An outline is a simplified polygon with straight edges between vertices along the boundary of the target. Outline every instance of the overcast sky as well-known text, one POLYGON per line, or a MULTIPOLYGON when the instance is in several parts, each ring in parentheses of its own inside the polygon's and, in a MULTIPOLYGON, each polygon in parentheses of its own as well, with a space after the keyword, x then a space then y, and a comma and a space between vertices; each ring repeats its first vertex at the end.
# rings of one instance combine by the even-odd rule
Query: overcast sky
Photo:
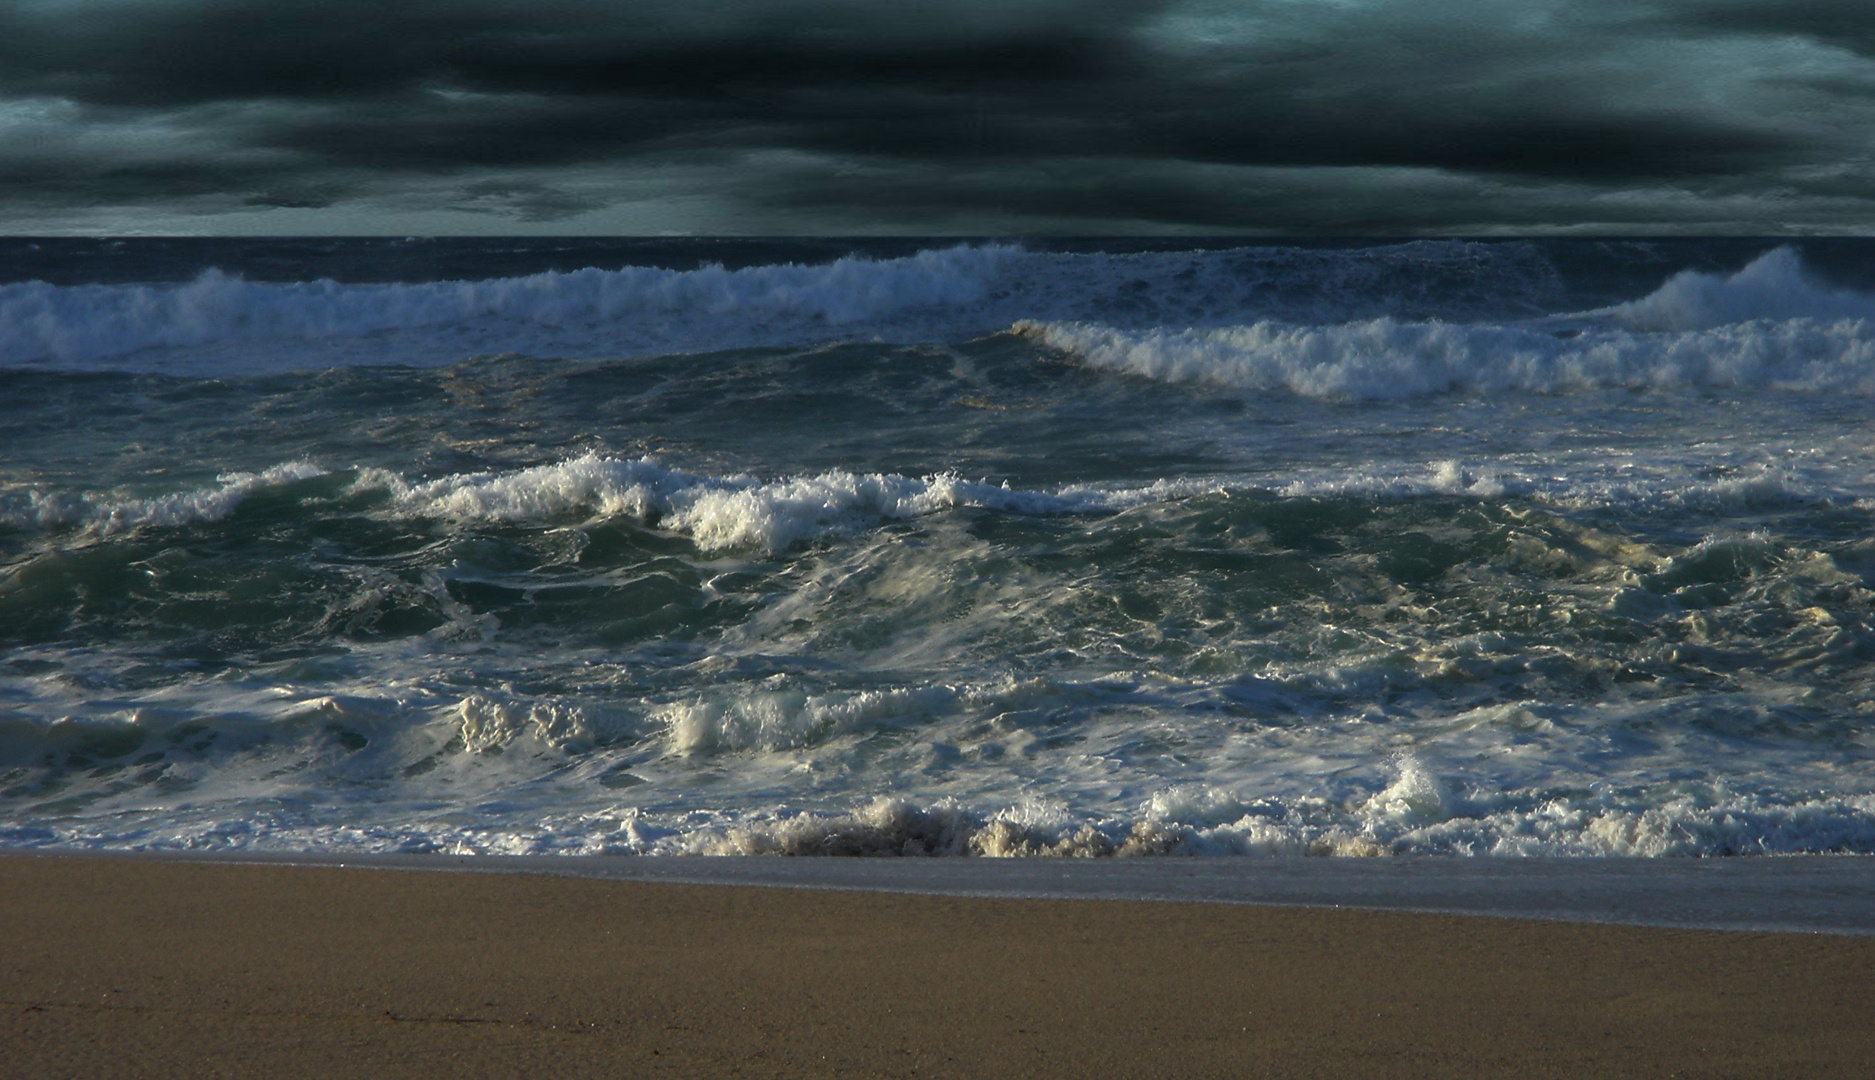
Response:
POLYGON ((1863 232, 1875 221, 1875 2, 1867 0, 370 0, 12 0, 0 7, 0 232, 799 234, 1687 232, 1691 233, 1863 232))

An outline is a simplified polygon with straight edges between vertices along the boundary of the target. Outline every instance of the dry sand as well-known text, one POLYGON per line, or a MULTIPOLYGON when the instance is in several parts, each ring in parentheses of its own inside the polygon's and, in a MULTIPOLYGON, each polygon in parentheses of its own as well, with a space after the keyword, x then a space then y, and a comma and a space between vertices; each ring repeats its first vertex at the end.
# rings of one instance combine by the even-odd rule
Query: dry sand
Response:
POLYGON ((0 855, 0 909, 6 924, 0 983, 0 1074, 12 1080, 47 1077, 1265 1077, 1844 1077, 1875 1077, 1875 938, 1588 926, 1476 917, 1174 903, 965 898, 444 873, 0 855))

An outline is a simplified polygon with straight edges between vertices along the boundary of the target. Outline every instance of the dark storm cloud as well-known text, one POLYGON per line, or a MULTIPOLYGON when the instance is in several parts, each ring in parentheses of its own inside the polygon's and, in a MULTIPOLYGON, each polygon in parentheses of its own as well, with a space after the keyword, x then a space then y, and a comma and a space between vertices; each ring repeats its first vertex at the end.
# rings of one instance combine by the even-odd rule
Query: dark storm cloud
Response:
MULTIPOLYGON (((1391 214, 1376 177, 1421 169, 1502 191, 1572 185, 1580 202, 1600 194, 1762 191, 1769 201, 1820 184, 1853 200, 1854 178, 1801 176, 1865 152, 1869 71, 1803 62, 1743 73, 1716 51, 1803 37, 1821 47, 1867 53, 1875 39, 1863 0, 1630 4, 1455 0, 1451 3, 1006 0, 895 5, 847 0, 569 0, 524 4, 486 0, 25 0, 0 14, 0 101, 32 105, 0 131, 0 190, 15 204, 152 206, 224 195, 227 207, 341 208, 354 199, 444 185, 447 208, 532 221, 564 220, 604 205, 602 176, 679 168, 685 189, 745 208, 744 220, 806 212, 862 225, 1023 221, 1234 228, 1412 230, 1473 225, 1460 196, 1403 195, 1391 214), (1325 192, 1300 199, 1217 171, 1300 170, 1325 192)), ((1557 211, 1546 194, 1520 207, 1510 195, 1493 204, 1506 224, 1557 211)))
POLYGON ((1688 3, 1667 18, 1689 27, 1754 36, 1802 35, 1868 56, 1875 56, 1875 8, 1862 0, 1710 0, 1704 3, 1688 3))
POLYGON ((0 14, 0 87, 15 93, 53 93, 96 104, 174 105, 247 98, 325 99, 382 96, 429 86, 570 96, 646 93, 659 98, 730 98, 739 91, 986 80, 1050 80, 1066 74, 1100 74, 1101 39, 1124 36, 1130 22, 1151 14, 1153 4, 948 4, 939 15, 903 11, 881 19, 877 6, 848 3, 478 3, 473 0, 172 0, 140 2, 45 4, 0 14))

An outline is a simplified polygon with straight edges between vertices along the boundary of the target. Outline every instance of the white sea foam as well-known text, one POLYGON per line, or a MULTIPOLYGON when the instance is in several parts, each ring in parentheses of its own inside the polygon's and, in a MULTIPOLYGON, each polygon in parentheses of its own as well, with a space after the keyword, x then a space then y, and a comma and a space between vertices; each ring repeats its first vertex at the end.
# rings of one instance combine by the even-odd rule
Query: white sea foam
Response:
POLYGON ((1169 782, 1140 750, 1160 724, 1117 717, 1110 747, 1097 726, 1077 728, 1086 739, 1020 742, 1023 728, 967 719, 1060 708, 1094 690, 1033 681, 809 692, 756 686, 711 691, 636 717, 587 702, 493 690, 470 692, 402 670, 390 684, 349 681, 298 692, 262 677, 177 685, 140 704, 76 721, 64 713, 109 705, 59 678, 41 680, 49 724, 0 713, 0 763, 13 767, 78 756, 81 768, 158 751, 165 789, 133 771, 101 770, 45 797, 84 792, 90 810, 40 814, 0 827, 0 846, 516 853, 1071 856, 1228 855, 1527 855, 1684 857, 1875 851, 1875 793, 1849 772, 1821 789, 1786 767, 1807 752, 1754 737, 1751 772, 1736 770, 1734 739, 1681 730, 1652 759, 1626 748, 1656 729, 1645 721, 1611 743, 1602 727, 1616 717, 1543 704, 1491 705, 1417 729, 1414 751, 1398 752, 1398 726, 1337 721, 1272 731, 1250 743, 1187 714, 1177 745, 1206 757, 1205 768, 1169 782), (1021 748, 1007 757, 928 752, 985 737, 1021 748), (815 778, 818 809, 799 809, 807 776, 815 778))
POLYGON ((648 719, 662 727, 669 747, 678 754, 751 751, 774 752, 817 746, 844 736, 912 726, 958 709, 997 712, 1022 706, 1030 696, 1049 692, 1044 683, 1007 679, 989 684, 945 684, 814 694, 784 685, 722 689, 660 707, 648 719))
POLYGON ((1019 513, 1059 513, 1102 508, 1110 502, 1101 492, 1083 491, 1053 495, 965 480, 951 473, 918 478, 887 474, 858 474, 841 471, 764 482, 752 476, 709 477, 667 469, 648 459, 620 460, 589 454, 568 461, 506 473, 461 474, 415 484, 376 469, 360 475, 358 486, 388 488, 400 513, 458 520, 537 521, 569 516, 636 518, 693 538, 704 550, 754 547, 777 551, 802 542, 961 507, 981 507, 1019 513))
POLYGON ((1506 296, 1551 291, 1541 267, 1509 248, 1454 243, 1387 246, 1358 252, 1282 249, 1118 255, 1027 252, 1011 245, 959 246, 890 259, 850 257, 822 265, 711 266, 685 271, 632 267, 473 281, 373 284, 251 282, 212 270, 183 284, 57 287, 38 282, 0 285, 0 365, 246 373, 356 363, 447 364, 481 352, 604 357, 821 342, 833 337, 955 341, 1009 327, 1095 367, 1173 381, 1198 381, 1332 398, 1402 398, 1459 390, 1561 390, 1602 386, 1766 386, 1870 392, 1875 298, 1815 283, 1788 247, 1765 254, 1733 275, 1682 272, 1645 297, 1617 306, 1523 323, 1476 322, 1452 298, 1495 289, 1506 296), (1350 318, 1387 311, 1439 313, 1441 321, 1392 315, 1350 318))
POLYGON ((820 265, 778 264, 740 268, 582 270, 503 279, 418 283, 253 282, 213 270, 182 284, 59 287, 37 282, 0 285, 0 365, 159 370, 189 374, 251 373, 353 364, 438 364, 496 352, 592 358, 825 342, 830 337, 897 340, 958 340, 995 332, 1017 319, 1129 318, 1149 324, 1173 318, 1196 325, 1238 320, 1246 310, 1312 319, 1337 311, 1444 310, 1487 294, 1525 299, 1554 292, 1553 273, 1539 254, 1525 247, 1435 240, 1353 251, 1280 248, 1123 254, 1030 252, 1011 245, 953 246, 899 258, 848 257, 820 265))
POLYGON ((1201 799, 1175 789, 1155 795, 1136 812, 1038 821, 1017 806, 984 814, 951 800, 924 807, 903 799, 879 798, 846 814, 801 814, 664 836, 635 848, 640 853, 836 855, 1124 856, 1175 855, 1326 856, 1432 855, 1690 857, 1840 853, 1875 854, 1875 795, 1793 796, 1759 793, 1687 795, 1651 805, 1639 796, 1599 795, 1545 799, 1529 791, 1459 798, 1410 760, 1392 786, 1350 806, 1312 797, 1248 799, 1208 790, 1201 799))
POLYGON ((1193 382, 1330 399, 1402 399, 1454 392, 1557 392, 1596 388, 1760 387, 1789 390, 1875 393, 1875 322, 1856 320, 1826 322, 1810 319, 1736 324, 1680 333, 1640 334, 1625 330, 1589 329, 1566 339, 1534 327, 1411 323, 1386 318, 1332 326, 1298 326, 1267 322, 1229 328, 1129 331, 1094 324, 1019 322, 1013 331, 1065 354, 1087 367, 1170 382, 1193 382))
MULTIPOLYGON (((239 344, 344 341, 390 332, 455 327, 500 336, 504 327, 545 331, 530 340, 551 346, 555 332, 608 328, 625 342, 682 350, 702 343, 744 345, 799 338, 782 323, 821 333, 902 312, 970 305, 996 286, 1018 249, 995 245, 932 250, 897 259, 846 258, 824 266, 772 265, 733 270, 712 266, 686 272, 637 267, 608 271, 594 269, 481 281, 344 285, 328 280, 283 284, 251 282, 212 270, 183 285, 54 287, 40 282, 0 285, 0 364, 60 363, 87 366, 152 350, 239 344)), ((462 359, 461 343, 455 345, 443 358, 462 359)), ((265 366, 250 351, 246 370, 265 366)))
POLYGON ((934 687, 915 690, 896 689, 833 695, 811 695, 799 690, 778 689, 667 705, 653 714, 653 719, 665 725, 672 748, 681 753, 726 749, 783 750, 816 743, 847 733, 908 722, 957 697, 954 689, 934 687))
POLYGON ((398 513, 467 522, 630 517, 692 538, 703 550, 755 549, 777 551, 829 537, 851 535, 885 524, 967 507, 1034 516, 1118 511, 1205 496, 1243 494, 1294 497, 1409 498, 1430 495, 1488 498, 1519 496, 1571 506, 1632 505, 1674 507, 1765 505, 1830 497, 1830 492, 1808 492, 1790 476, 1757 472, 1712 480, 1665 476, 1649 481, 1610 479, 1591 469, 1571 478, 1548 466, 1540 479, 1512 469, 1450 459, 1390 468, 1323 471, 1277 478, 1253 476, 1161 479, 1147 484, 1069 485, 1050 491, 1024 490, 942 474, 920 478, 839 471, 765 481, 749 475, 706 476, 669 469, 650 459, 623 460, 589 454, 562 462, 503 473, 457 474, 415 484, 379 469, 360 472, 355 488, 389 490, 398 513))
MULTIPOLYGON (((1579 462, 1572 466, 1453 459, 1332 469, 1310 468, 1279 474, 1160 479, 1146 484, 1067 485, 1053 490, 1024 490, 944 473, 923 477, 841 471, 764 480, 751 475, 703 475, 669 468, 650 458, 620 459, 590 453, 563 461, 505 472, 463 473, 415 482, 387 469, 357 469, 348 488, 354 495, 386 494, 394 516, 439 519, 456 523, 594 521, 623 517, 690 538, 704 551, 756 550, 775 552, 957 509, 979 509, 1026 516, 1116 512, 1203 497, 1240 495, 1309 498, 1407 499, 1428 496, 1494 499, 1512 497, 1566 508, 1627 508, 1723 512, 1817 503, 1854 504, 1867 493, 1817 484, 1843 478, 1831 472, 1812 481, 1788 469, 1753 468, 1710 479, 1669 468, 1656 475, 1636 475, 1630 459, 1579 462)), ((294 461, 255 472, 223 473, 216 485, 146 496, 49 490, 39 485, 0 491, 0 525, 32 531, 74 530, 83 542, 140 528, 169 528, 222 520, 256 493, 334 474, 311 462, 294 461)))
MULTIPOLYGON (((931 263, 954 278, 922 312, 947 331, 1006 307, 1038 316, 1028 332, 1110 352, 1115 370, 1343 397, 1484 393, 1372 409, 1216 399, 1033 366, 1034 351, 1005 339, 918 351, 920 368, 865 364, 869 393, 955 362, 1033 412, 965 415, 928 457, 1053 478, 1008 487, 954 476, 826 469, 801 426, 719 442, 715 423, 579 407, 568 421, 525 393, 410 416, 465 443, 411 442, 407 425, 344 424, 325 438, 326 412, 307 410, 220 478, 188 443, 209 410, 252 390, 281 407, 307 385, 369 406, 428 378, 398 372, 210 388, 177 429, 117 433, 97 410, 95 441, 64 434, 18 459, 0 496, 0 599, 10 646, 0 665, 0 845, 499 852, 1055 855, 1271 854, 1684 855, 1875 850, 1868 719, 1875 543, 1858 540, 1875 488, 1859 403, 1824 394, 1504 394, 1592 386, 1809 386, 1854 390, 1864 324, 1849 300, 1805 282, 1790 260, 1672 284, 1646 305, 1522 322, 1257 316, 1205 292, 1206 255, 1074 259, 980 252, 931 263), (668 446, 683 459, 555 455, 593 435, 619 444, 668 446), (531 434, 480 444, 488 404, 531 434), (1081 270, 1104 284, 1057 303, 1048 291, 1081 270), (483 452, 533 467, 371 465, 460 461, 483 452), (1124 282, 1137 270, 1158 298, 1128 309, 1124 282), (1190 307, 1161 302, 1190 269, 1190 307), (1048 433, 1078 428, 1081 450, 1063 452, 1048 433), (987 418, 1037 436, 1005 442, 987 418)), ((686 325, 681 302, 647 323, 771 342, 802 326, 815 341, 879 331, 914 308, 814 306, 818 268, 792 300, 723 270, 676 282, 726 281, 730 306, 686 325)), ((587 279, 563 274, 481 322, 541 329, 540 342, 630 337, 635 320, 587 326, 551 312, 587 279)), ((889 413, 856 447, 854 461, 904 460, 889 413)), ((234 302, 205 326, 191 356, 249 333, 234 302)), ((464 382, 533 382, 537 372, 507 362, 464 369, 464 382)), ((682 383, 686 359, 602 369, 682 383)), ((163 399, 166 380, 108 382, 163 399)), ((93 379, 22 378, 62 393, 93 379)), ((829 370, 756 358, 754 371, 829 370)))
POLYGON ((597 721, 579 706, 555 701, 516 702, 477 692, 466 697, 455 706, 460 715, 460 738, 465 748, 472 753, 506 749, 518 740, 531 738, 552 749, 567 752, 589 751, 598 740, 618 733, 603 723, 597 721))
MULTIPOLYGON (((693 538, 705 551, 738 548, 781 550, 803 542, 967 506, 1023 514, 1070 513, 1128 505, 1214 485, 1173 482, 1114 492, 1078 486, 1055 494, 1019 490, 944 473, 921 478, 839 471, 765 481, 749 475, 703 476, 666 468, 649 459, 623 460, 588 454, 567 461, 502 473, 457 474, 415 483, 375 467, 359 470, 350 488, 355 492, 387 491, 398 514, 466 522, 540 522, 563 518, 631 517, 693 538)), ((142 527, 170 527, 221 520, 259 491, 331 474, 309 462, 289 462, 260 471, 220 475, 217 486, 143 497, 111 493, 84 494, 27 486, 0 492, 0 522, 18 528, 41 530, 76 527, 89 537, 111 535, 142 527)))
POLYGON ((1217 485, 1221 490, 1261 492, 1288 498, 1410 499, 1432 495, 1489 499, 1512 498, 1568 509, 1618 509, 1657 512, 1716 514, 1749 512, 1806 505, 1864 505, 1863 477, 1834 468, 1834 462, 1809 477, 1791 469, 1756 465, 1716 477, 1705 476, 1681 462, 1661 462, 1651 469, 1636 468, 1633 461, 1619 458, 1605 461, 1586 460, 1569 463, 1446 459, 1424 463, 1296 470, 1289 476, 1259 483, 1252 480, 1217 485))
POLYGON ((1641 300, 1579 315, 1509 324, 1402 320, 1390 317, 1329 324, 1301 324, 1268 319, 1236 326, 1186 326, 1128 329, 1090 322, 1018 321, 1012 332, 1067 354, 1084 366, 1169 382, 1204 383, 1330 399, 1405 399, 1452 392, 1558 392, 1597 388, 1761 387, 1792 390, 1875 393, 1875 298, 1818 285, 1806 277, 1795 251, 1780 247, 1729 277, 1684 271, 1641 300))
POLYGON ((143 497, 118 493, 84 494, 48 491, 40 487, 28 487, 0 493, 0 521, 17 528, 44 529, 78 526, 91 536, 107 536, 145 527, 169 527, 223 519, 249 498, 263 490, 326 475, 326 470, 306 461, 280 464, 259 472, 230 472, 217 477, 217 486, 143 497))
POLYGON ((1875 318, 1875 297, 1823 285, 1813 280, 1805 271, 1797 251, 1782 246, 1764 254, 1731 276, 1689 271, 1680 272, 1648 296, 1592 313, 1611 316, 1620 323, 1636 330, 1684 332, 1706 330, 1737 323, 1800 320, 1829 323, 1844 321, 1864 322, 1875 318))
POLYGON ((1530 808, 1391 822, 1381 814, 1354 812, 1317 800, 1262 800, 1239 818, 1215 824, 1106 814, 1059 824, 1026 824, 1020 807, 985 812, 951 800, 924 805, 905 799, 877 798, 844 813, 755 812, 740 820, 695 821, 704 815, 646 815, 627 807, 531 816, 527 824, 466 826, 422 815, 336 824, 228 807, 176 814, 158 828, 116 826, 107 821, 49 821, 43 825, 0 827, 0 847, 488 854, 547 854, 1077 857, 1128 856, 1400 856, 1423 855, 1684 858, 1813 854, 1875 854, 1875 795, 1792 797, 1745 793, 1713 801, 1688 797, 1655 806, 1618 806, 1615 800, 1553 800, 1530 808))

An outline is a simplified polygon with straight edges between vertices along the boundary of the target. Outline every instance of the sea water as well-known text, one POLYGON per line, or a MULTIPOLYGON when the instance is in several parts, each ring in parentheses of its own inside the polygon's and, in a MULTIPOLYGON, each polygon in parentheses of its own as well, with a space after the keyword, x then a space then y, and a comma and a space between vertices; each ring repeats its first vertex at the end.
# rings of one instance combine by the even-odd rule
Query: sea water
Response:
POLYGON ((486 853, 1713 855, 1875 851, 1875 242, 1505 240, 1400 242, 0 240, 0 846, 486 853))

